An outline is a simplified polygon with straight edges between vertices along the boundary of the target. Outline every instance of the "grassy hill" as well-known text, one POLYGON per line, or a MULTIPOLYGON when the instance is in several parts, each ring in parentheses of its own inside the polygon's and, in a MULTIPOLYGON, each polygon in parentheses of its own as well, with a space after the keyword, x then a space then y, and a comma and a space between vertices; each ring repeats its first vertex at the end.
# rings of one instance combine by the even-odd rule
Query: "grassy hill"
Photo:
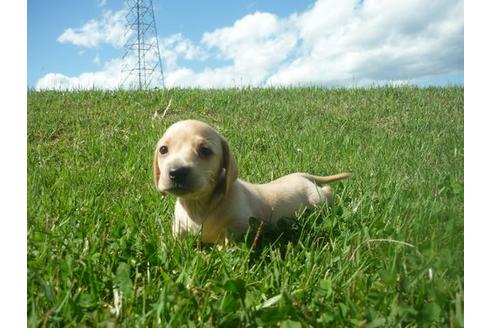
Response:
POLYGON ((463 325, 464 249, 463 230, 463 111, 464 91, 462 87, 435 88, 386 87, 369 89, 328 89, 316 88, 132 91, 28 92, 28 317, 30 326, 46 325, 63 326, 97 325, 154 326, 165 323, 171 326, 269 326, 278 324, 283 327, 318 326, 351 326, 360 327, 430 325, 458 327, 463 325), (224 248, 198 246, 193 238, 175 241, 170 235, 174 198, 163 198, 156 192, 152 179, 152 157, 155 144, 166 128, 175 121, 187 118, 204 119, 228 139, 238 162, 240 177, 251 182, 264 182, 297 170, 320 175, 351 171, 353 178, 332 184, 336 193, 334 206, 305 213, 295 222, 284 222, 279 236, 265 234, 255 245, 251 238, 256 232, 254 223, 248 237, 224 248), (155 111, 163 111, 173 99, 164 118, 152 118, 155 111))

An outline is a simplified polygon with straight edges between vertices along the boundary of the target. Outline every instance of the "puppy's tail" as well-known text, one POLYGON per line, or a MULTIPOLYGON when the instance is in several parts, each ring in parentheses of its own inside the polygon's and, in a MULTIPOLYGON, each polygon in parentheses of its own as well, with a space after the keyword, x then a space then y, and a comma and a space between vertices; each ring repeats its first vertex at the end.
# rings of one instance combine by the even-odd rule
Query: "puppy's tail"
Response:
POLYGON ((327 176, 318 176, 312 175, 305 173, 301 174, 307 179, 315 183, 320 184, 326 184, 332 182, 333 182, 351 177, 353 175, 350 173, 340 173, 335 175, 327 176))

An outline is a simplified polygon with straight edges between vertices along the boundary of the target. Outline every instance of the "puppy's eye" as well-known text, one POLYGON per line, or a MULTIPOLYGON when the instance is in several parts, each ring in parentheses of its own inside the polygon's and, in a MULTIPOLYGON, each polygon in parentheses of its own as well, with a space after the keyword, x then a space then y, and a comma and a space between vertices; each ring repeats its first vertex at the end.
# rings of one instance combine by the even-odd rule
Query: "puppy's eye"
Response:
POLYGON ((211 149, 207 147, 202 147, 204 146, 200 147, 198 152, 200 157, 201 157, 205 158, 211 156, 213 153, 211 149))
POLYGON ((168 153, 168 149, 167 146, 161 146, 159 149, 159 153, 163 155, 167 153, 168 153))

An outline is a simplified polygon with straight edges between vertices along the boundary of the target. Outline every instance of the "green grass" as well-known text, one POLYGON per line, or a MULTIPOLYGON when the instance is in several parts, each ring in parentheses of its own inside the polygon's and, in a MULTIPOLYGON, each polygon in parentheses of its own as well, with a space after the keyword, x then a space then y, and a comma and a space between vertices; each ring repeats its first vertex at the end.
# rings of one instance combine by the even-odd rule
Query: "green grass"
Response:
POLYGON ((441 326, 459 327, 463 325, 464 252, 463 229, 463 87, 437 88, 386 87, 369 89, 328 89, 316 88, 140 91, 28 92, 28 326, 159 326, 274 326, 289 327, 312 326, 374 327, 441 326), (185 117, 204 120, 218 129, 228 140, 239 164, 241 177, 252 182, 263 182, 298 170, 320 175, 351 171, 353 178, 332 184, 336 193, 334 206, 303 214, 295 224, 286 224, 280 237, 265 236, 255 244, 251 242, 256 232, 254 226, 246 241, 239 241, 224 248, 198 246, 195 239, 175 240, 170 236, 174 198, 162 198, 155 190, 152 179, 152 156, 156 141, 170 124, 185 117), (154 112, 165 108, 172 96, 172 105, 163 120, 151 119, 154 112))

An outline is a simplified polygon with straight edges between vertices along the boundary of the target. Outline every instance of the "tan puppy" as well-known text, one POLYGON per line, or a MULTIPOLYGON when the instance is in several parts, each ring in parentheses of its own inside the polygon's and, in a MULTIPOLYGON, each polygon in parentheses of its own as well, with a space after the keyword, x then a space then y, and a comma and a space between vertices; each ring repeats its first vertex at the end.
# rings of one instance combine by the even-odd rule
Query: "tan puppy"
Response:
POLYGON ((194 120, 184 120, 170 126, 157 144, 154 157, 154 178, 157 189, 163 194, 172 194, 177 196, 173 225, 173 236, 179 236, 188 232, 200 233, 202 242, 219 242, 224 240, 229 230, 237 238, 248 230, 249 218, 253 217, 274 224, 282 217, 293 217, 305 208, 312 208, 332 201, 333 193, 329 186, 320 187, 316 184, 324 184, 349 177, 349 172, 331 176, 321 177, 303 173, 294 173, 265 184, 254 184, 238 179, 238 171, 234 157, 225 139, 207 124, 194 120))

